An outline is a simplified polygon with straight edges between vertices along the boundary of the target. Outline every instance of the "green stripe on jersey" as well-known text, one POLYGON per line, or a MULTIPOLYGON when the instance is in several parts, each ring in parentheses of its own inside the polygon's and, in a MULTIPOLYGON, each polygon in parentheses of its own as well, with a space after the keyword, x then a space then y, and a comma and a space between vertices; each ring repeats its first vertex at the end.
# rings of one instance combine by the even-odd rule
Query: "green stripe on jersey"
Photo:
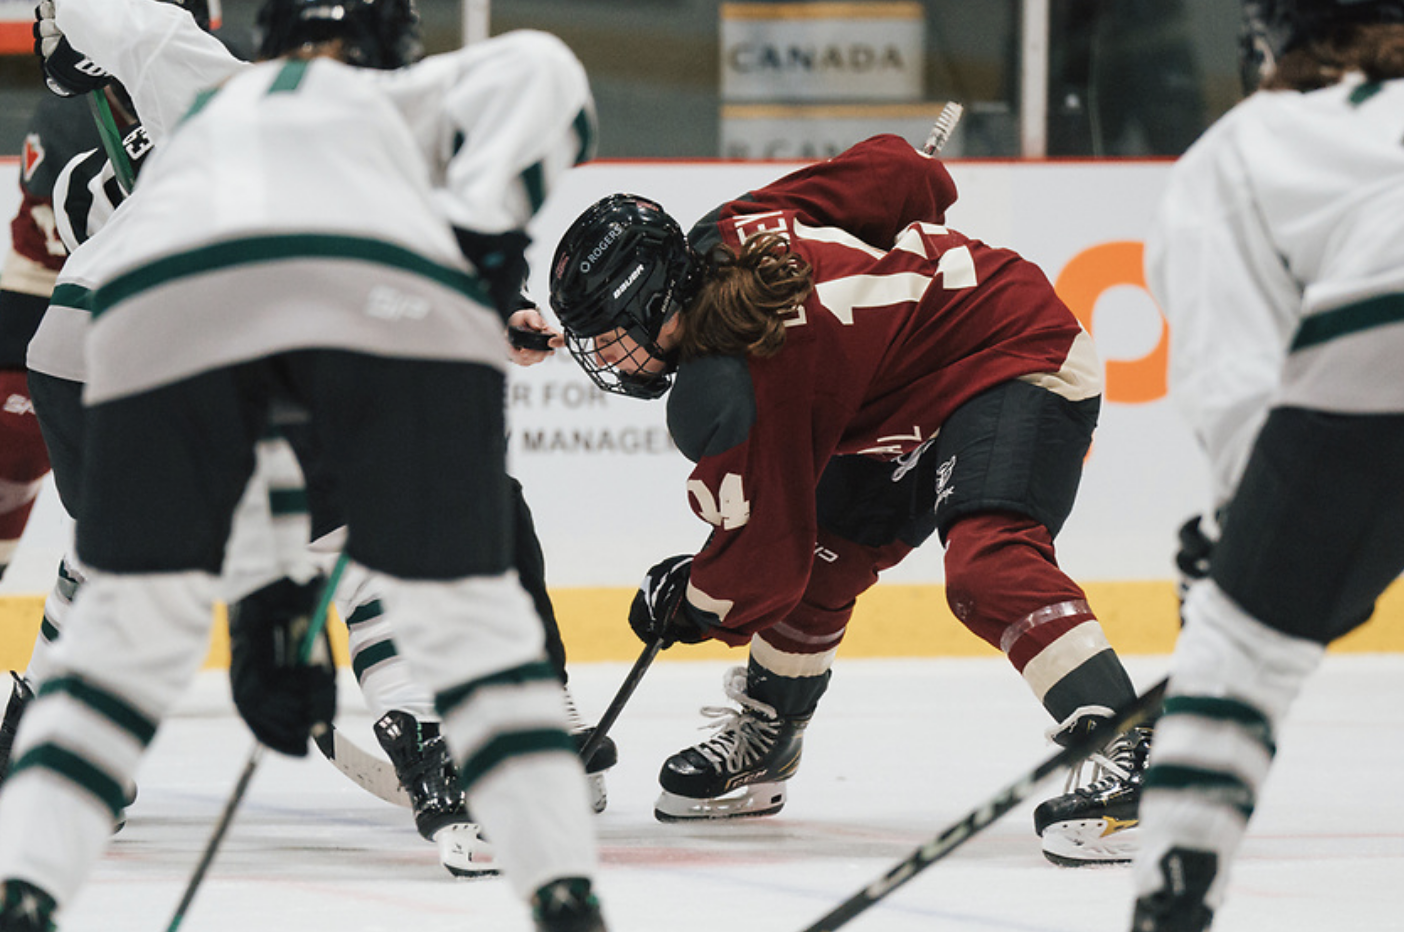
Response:
POLYGON ((272 516, 281 517, 292 515, 308 514, 309 510, 306 489, 270 489, 268 495, 272 516))
POLYGON ((1251 817, 1255 804, 1255 792, 1236 775, 1196 767, 1167 764, 1150 766, 1145 772, 1143 790, 1167 790, 1183 792, 1203 797, 1235 809, 1246 819, 1251 817))
POLYGON ((41 697, 59 693, 68 695, 99 714, 146 746, 154 737, 157 726, 156 722, 138 711, 123 700, 103 689, 76 677, 59 677, 43 683, 37 693, 41 697))
POLYGON ((501 763, 515 757, 546 752, 564 752, 574 757, 577 752, 575 742, 564 730, 545 728, 499 734, 485 744, 479 751, 468 758, 460 769, 460 784, 465 789, 471 788, 477 781, 501 763))
POLYGON ((544 167, 539 161, 524 170, 521 175, 533 214, 539 211, 546 198, 544 167))
POLYGON ((1339 337, 1377 327, 1404 322, 1404 294, 1387 294, 1310 316, 1301 322, 1290 348, 1292 352, 1318 345, 1339 337))
POLYGON ((1373 97, 1383 89, 1382 82, 1372 81, 1370 82, 1364 82, 1352 90, 1348 98, 1350 103, 1355 106, 1359 106, 1373 97))
POLYGON ((590 112, 586 109, 582 109, 576 116, 573 122, 573 126, 580 141, 580 145, 575 158, 575 165, 581 164, 593 157, 595 146, 595 123, 590 112))
POLYGON ((50 297, 50 304, 87 311, 91 311, 94 292, 85 287, 70 283, 63 283, 56 286, 50 297))
POLYGON ((1217 721, 1233 723, 1248 733, 1260 743, 1272 754, 1277 753, 1271 725, 1261 711, 1241 701, 1225 698, 1180 695, 1167 698, 1164 703, 1163 715, 1188 715, 1217 721))
POLYGON ((393 641, 387 640, 369 646, 356 652, 351 659, 353 672, 359 682, 369 669, 379 663, 395 658, 398 654, 393 641))
POLYGON ((466 683, 438 694, 435 698, 436 709, 442 717, 447 717, 453 709, 469 701, 479 689, 503 686, 513 686, 538 683, 557 679, 556 672, 545 660, 526 664, 466 683))
POLYGON ((478 278, 463 271, 439 264, 397 245, 361 237, 329 234, 282 234, 237 239, 208 245, 160 259, 115 278, 98 289, 92 301, 94 319, 139 293, 185 278, 240 266, 292 260, 335 259, 371 263, 397 268, 434 281, 488 307, 495 306, 490 295, 478 278))
POLYGON ((198 93, 187 112, 181 118, 180 123, 183 123, 203 110, 216 95, 218 92, 219 88, 211 88, 198 93))
POLYGON ((279 71, 269 88, 269 94, 295 91, 308 70, 309 60, 289 60, 279 71))
POLYGON ((376 620, 383 616, 384 610, 381 600, 373 599, 356 608, 345 622, 348 627, 376 620))
POLYGON ((125 794, 117 781, 89 761, 64 748, 51 744, 40 744, 22 755, 10 772, 10 776, 30 768, 42 768, 66 778, 91 794, 110 811, 114 819, 125 805, 125 794))

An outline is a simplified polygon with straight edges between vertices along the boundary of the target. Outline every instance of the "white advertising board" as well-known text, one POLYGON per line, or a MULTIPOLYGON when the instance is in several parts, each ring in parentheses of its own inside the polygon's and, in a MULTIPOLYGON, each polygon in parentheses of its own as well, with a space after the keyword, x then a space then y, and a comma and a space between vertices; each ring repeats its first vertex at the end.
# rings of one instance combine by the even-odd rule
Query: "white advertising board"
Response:
MULTIPOLYGON (((950 166, 961 193, 947 220, 951 226, 989 242, 1014 248, 1041 265, 1092 331, 1107 367, 1108 394, 1076 510, 1059 540, 1061 564, 1081 581, 1171 579, 1175 529, 1206 495, 1202 461, 1164 395, 1164 322, 1140 283, 1139 245, 1164 183, 1164 163, 991 163, 955 161, 950 166)), ((511 469, 524 485, 543 541, 553 587, 631 586, 660 558, 700 547, 708 528, 689 511, 683 485, 690 465, 670 444, 663 405, 599 393, 566 355, 537 367, 512 372, 509 400, 511 469)), ((627 190, 660 200, 686 227, 721 201, 769 182, 798 163, 658 162, 601 162, 575 170, 533 224, 531 294, 545 302, 547 269, 559 234, 580 211, 605 194, 627 190)), ((65 538, 52 488, 47 491, 0 592, 46 592, 65 538)), ((933 542, 883 578, 920 584, 942 581, 940 549, 933 542)), ((12 216, 17 201, 16 164, 0 163, 0 216, 12 216)))
POLYGON ((856 2, 765 3, 727 2, 720 5, 721 95, 726 101, 827 100, 919 100, 925 59, 925 33, 922 4, 908 0, 856 2))
MULTIPOLYGON (((961 195, 947 219, 952 226, 986 241, 1014 248, 1042 266, 1070 303, 1081 303, 1108 370, 1108 394, 1077 507, 1060 539, 1061 561, 1078 580, 1170 579, 1176 527, 1206 496, 1202 461, 1164 395, 1164 320, 1140 282, 1140 242, 1164 181, 1165 163, 1043 164, 955 162, 950 165, 961 195)), ((559 358, 546 365, 514 373, 510 412, 512 465, 537 513, 554 585, 635 585, 645 569, 667 554, 697 549, 708 528, 689 512, 683 486, 690 465, 667 443, 664 405, 590 392, 588 382, 568 358, 559 358)), ((546 293, 546 272, 558 232, 595 199, 618 190, 659 199, 686 227, 717 204, 797 167, 794 163, 601 163, 584 166, 549 203, 534 228, 532 292, 541 301, 546 293)), ((942 578, 940 549, 932 543, 883 578, 894 581, 939 582, 942 578)))

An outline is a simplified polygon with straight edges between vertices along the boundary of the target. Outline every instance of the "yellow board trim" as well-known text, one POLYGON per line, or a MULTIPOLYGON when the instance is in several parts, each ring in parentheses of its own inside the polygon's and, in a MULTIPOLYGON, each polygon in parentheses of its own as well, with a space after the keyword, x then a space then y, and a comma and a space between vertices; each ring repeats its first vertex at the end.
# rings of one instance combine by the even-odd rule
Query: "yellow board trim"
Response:
POLYGON ((785 4, 725 2, 720 5, 720 16, 723 21, 827 20, 857 19, 862 20, 884 19, 921 20, 924 11, 919 3, 897 1, 893 2, 820 2, 785 4))
MULTIPOLYGON (((999 652, 968 632, 948 611, 942 586, 881 584, 862 596, 839 652, 839 657, 994 657, 999 652)), ((1083 584, 1111 644, 1123 655, 1169 654, 1179 627, 1174 585, 1168 581, 1083 584)), ((622 588, 566 588, 551 592, 571 663, 633 661, 642 648, 625 621, 634 590, 622 588)), ((1381 599, 1371 622, 1332 645, 1333 653, 1404 653, 1404 581, 1396 582, 1381 599)), ((42 595, 0 596, 0 669, 24 669, 42 616, 42 595)), ((696 645, 678 645, 660 655, 661 660, 695 660, 744 657, 743 648, 729 648, 715 641, 696 645)), ((207 667, 220 668, 228 665, 227 633, 222 610, 215 619, 207 667)), ((335 652, 341 665, 347 663, 345 628, 337 623, 331 627, 335 652)))

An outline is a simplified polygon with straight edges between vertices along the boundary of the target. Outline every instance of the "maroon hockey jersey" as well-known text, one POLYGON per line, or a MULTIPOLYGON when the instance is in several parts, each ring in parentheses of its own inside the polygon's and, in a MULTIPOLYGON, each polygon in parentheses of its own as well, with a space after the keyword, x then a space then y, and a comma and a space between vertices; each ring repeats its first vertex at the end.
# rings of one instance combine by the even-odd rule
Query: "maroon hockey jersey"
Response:
POLYGON ((721 622, 714 635, 735 645, 784 618, 800 599, 808 581, 817 539, 815 488, 828 460, 838 453, 912 462, 958 405, 996 384, 1023 376, 1060 371, 1081 328, 1038 267, 1009 250, 993 247, 943 226, 945 212, 956 199, 955 185, 941 161, 918 152, 898 136, 879 136, 719 207, 695 226, 688 237, 701 252, 720 241, 734 246, 760 232, 779 232, 812 267, 815 289, 788 322, 784 348, 771 358, 705 358, 682 363, 669 400, 669 426, 680 448, 696 463, 688 484, 690 507, 715 529, 692 565, 688 602, 721 622))

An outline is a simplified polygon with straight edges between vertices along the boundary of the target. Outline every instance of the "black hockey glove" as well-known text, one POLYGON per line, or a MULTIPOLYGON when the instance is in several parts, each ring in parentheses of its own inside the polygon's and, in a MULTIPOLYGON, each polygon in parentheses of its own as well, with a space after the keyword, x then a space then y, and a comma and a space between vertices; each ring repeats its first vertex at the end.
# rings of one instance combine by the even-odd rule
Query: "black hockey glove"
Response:
MULTIPOLYGON (((1178 531, 1179 548, 1174 559, 1178 569, 1177 592, 1181 607, 1191 585, 1208 577, 1212 555, 1218 536, 1217 522, 1207 515, 1195 515, 1186 521, 1178 531)), ((1183 625, 1183 612, 1181 619, 1183 625)))
POLYGON ((632 603, 629 614, 629 624, 639 638, 647 644, 659 639, 663 649, 675 643, 698 643, 709 636, 704 628, 696 622, 686 608, 686 593, 693 556, 681 555, 665 559, 650 569, 632 603))
POLYGON ((504 322, 517 310, 534 305, 522 295, 529 272, 525 254, 531 238, 522 231, 512 230, 497 234, 484 234, 460 228, 454 229, 461 251, 477 270, 504 322))
POLYGON ((74 48, 56 25, 53 0, 42 0, 35 10, 36 21, 33 26, 34 52, 40 59, 46 83, 51 92, 61 97, 79 96, 106 86, 113 82, 113 76, 74 48))
POLYGON ((284 578, 229 605, 232 695, 238 711, 258 740, 275 751, 298 757, 306 756, 313 731, 332 722, 336 709, 336 678, 327 631, 324 623, 307 664, 300 661, 304 642, 326 582, 321 575, 302 585, 284 578))

